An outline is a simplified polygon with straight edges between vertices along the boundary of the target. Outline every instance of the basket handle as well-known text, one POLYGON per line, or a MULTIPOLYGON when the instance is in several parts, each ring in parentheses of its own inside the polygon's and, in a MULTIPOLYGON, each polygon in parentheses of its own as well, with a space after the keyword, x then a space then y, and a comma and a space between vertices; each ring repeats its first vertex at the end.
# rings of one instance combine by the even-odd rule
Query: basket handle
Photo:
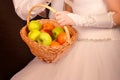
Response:
MULTIPOLYGON (((48 9, 54 13, 58 12, 57 11, 51 7, 47 5, 41 4, 40 4, 33 6, 29 11, 27 17, 27 25, 28 25, 30 21, 30 17, 31 13, 33 10, 34 9, 39 7, 43 7, 48 9)), ((65 30, 67 36, 67 40, 66 41, 70 44, 71 44, 70 35, 69 31, 68 30, 67 26, 64 26, 64 30, 65 30)))

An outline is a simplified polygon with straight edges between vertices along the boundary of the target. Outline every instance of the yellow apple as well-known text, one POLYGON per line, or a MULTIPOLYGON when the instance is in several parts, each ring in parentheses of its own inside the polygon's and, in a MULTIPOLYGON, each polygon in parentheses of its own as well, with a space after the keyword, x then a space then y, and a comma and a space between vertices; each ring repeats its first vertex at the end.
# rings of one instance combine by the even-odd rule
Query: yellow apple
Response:
POLYGON ((36 30, 40 30, 42 28, 42 24, 38 21, 37 20, 33 20, 31 21, 30 21, 28 25, 28 29, 29 31, 36 30))
POLYGON ((46 32, 41 32, 39 36, 39 39, 37 39, 37 42, 43 45, 48 46, 52 43, 52 39, 50 35, 46 32))
POLYGON ((40 35, 40 31, 36 30, 33 30, 28 33, 28 38, 29 38, 34 41, 38 41, 36 40, 38 39, 40 35))

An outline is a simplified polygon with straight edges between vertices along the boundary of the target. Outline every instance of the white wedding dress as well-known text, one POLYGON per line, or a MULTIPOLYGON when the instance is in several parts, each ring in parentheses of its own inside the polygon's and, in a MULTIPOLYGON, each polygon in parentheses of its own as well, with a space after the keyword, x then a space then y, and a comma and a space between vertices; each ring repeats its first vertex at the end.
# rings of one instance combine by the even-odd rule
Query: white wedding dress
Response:
MULTIPOLYGON (((13 80, 120 80, 120 31, 117 27, 117 29, 95 29, 79 28, 79 26, 77 30, 79 35, 79 40, 77 40, 74 44, 68 51, 60 60, 55 63, 52 63, 48 64, 36 58, 33 59, 27 66, 17 73, 10 79, 13 80)), ((79 14, 85 15, 92 14, 96 14, 94 15, 106 13, 107 11, 106 7, 103 1, 104 0, 75 0, 75 3, 73 4, 69 2, 70 5, 74 5, 73 8, 74 9, 73 12, 79 14)))

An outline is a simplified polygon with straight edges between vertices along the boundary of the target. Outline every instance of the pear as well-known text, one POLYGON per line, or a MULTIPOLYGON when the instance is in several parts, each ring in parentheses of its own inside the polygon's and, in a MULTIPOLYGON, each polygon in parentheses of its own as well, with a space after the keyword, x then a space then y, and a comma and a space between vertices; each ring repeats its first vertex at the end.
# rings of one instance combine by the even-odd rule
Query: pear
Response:
POLYGON ((56 39, 59 34, 65 31, 64 30, 62 27, 56 27, 52 30, 53 38, 56 39))
POLYGON ((52 43, 52 39, 50 35, 49 34, 45 32, 41 32, 39 36, 39 40, 38 38, 37 42, 43 45, 48 46, 52 43))
POLYGON ((37 20, 33 20, 31 21, 30 21, 28 25, 28 29, 29 31, 36 30, 40 30, 42 28, 42 24, 38 21, 37 20))

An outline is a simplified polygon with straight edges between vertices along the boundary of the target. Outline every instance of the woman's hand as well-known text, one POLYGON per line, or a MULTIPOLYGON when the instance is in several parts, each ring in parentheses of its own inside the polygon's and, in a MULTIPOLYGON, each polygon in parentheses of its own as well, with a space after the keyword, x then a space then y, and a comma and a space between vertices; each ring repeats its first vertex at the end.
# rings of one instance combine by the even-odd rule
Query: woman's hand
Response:
POLYGON ((75 22, 68 16, 66 15, 71 12, 63 11, 62 11, 60 12, 56 12, 55 14, 55 18, 58 22, 59 24, 63 26, 66 25, 75 25, 75 22))

